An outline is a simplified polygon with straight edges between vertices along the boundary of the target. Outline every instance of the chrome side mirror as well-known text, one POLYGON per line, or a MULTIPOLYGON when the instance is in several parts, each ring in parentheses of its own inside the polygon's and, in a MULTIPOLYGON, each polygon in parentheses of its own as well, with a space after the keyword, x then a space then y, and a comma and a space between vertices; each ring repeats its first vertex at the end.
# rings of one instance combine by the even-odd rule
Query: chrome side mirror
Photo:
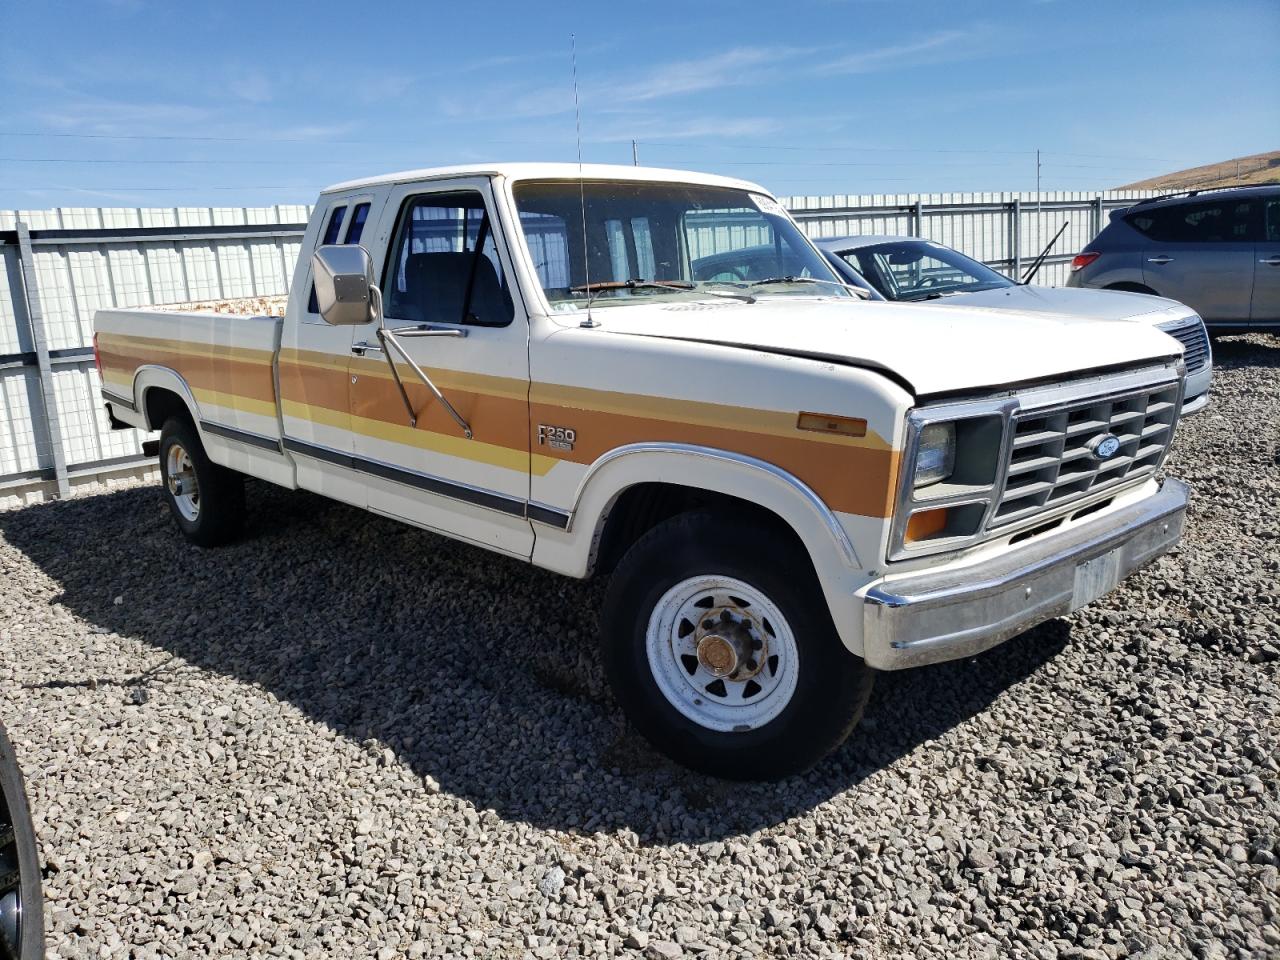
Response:
POLYGON ((313 256, 313 281, 318 309, 325 322, 331 325, 362 325, 378 319, 376 287, 373 278, 373 262, 367 251, 360 245, 326 245, 318 248, 313 256))

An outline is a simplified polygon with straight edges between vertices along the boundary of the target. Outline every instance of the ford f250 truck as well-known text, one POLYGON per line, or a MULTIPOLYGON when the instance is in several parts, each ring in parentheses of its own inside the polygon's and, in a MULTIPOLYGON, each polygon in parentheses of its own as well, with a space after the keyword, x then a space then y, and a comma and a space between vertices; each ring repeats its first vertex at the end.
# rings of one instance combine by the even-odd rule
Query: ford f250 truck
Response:
POLYGON ((181 532, 204 547, 236 537, 244 512, 244 476, 315 492, 571 576, 609 576, 601 623, 602 659, 617 699, 636 728, 680 764, 729 778, 779 778, 810 766, 845 739, 865 708, 874 672, 970 656, 1094 600, 1180 539, 1189 492, 1181 482, 1157 476, 1177 427, 1185 382, 1181 344, 1153 328, 1070 317, 866 302, 841 282, 773 196, 752 183, 684 172, 594 165, 512 164, 422 170, 341 184, 323 192, 306 231, 284 318, 110 310, 97 313, 95 339, 109 412, 118 423, 158 431, 163 490, 181 532))

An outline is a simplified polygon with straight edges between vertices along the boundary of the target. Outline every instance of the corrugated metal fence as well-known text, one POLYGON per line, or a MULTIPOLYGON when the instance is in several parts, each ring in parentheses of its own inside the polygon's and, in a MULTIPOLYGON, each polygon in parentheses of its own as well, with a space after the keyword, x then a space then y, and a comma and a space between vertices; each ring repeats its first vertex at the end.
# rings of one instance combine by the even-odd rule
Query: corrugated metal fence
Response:
MULTIPOLYGON (((111 431, 102 405, 91 345, 93 312, 100 307, 133 307, 282 295, 287 292, 309 208, 300 205, 251 208, 60 209, 49 211, 0 211, 0 505, 39 498, 147 467, 138 431, 111 431)), ((1041 193, 796 197, 783 199, 803 228, 814 237, 866 234, 916 234, 953 246, 1010 275, 1019 275, 1066 219, 1071 223, 1035 281, 1042 284, 1063 284, 1071 256, 1100 230, 1110 211, 1151 193, 1121 194, 1041 193)))

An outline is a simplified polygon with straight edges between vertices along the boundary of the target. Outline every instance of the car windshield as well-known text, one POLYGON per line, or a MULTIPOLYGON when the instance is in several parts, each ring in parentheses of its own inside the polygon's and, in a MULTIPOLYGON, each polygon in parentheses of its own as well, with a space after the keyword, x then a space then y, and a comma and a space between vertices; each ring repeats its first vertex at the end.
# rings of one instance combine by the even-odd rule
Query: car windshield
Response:
POLYGON ((655 300, 683 300, 721 296, 753 300, 765 296, 853 297, 775 199, 743 189, 653 181, 521 181, 513 187, 520 225, 541 285, 554 311, 574 311, 587 305, 604 306, 655 300))
POLYGON ((982 264, 946 246, 923 240, 904 240, 873 244, 839 254, 889 300, 916 301, 1012 286, 1012 281, 982 264))

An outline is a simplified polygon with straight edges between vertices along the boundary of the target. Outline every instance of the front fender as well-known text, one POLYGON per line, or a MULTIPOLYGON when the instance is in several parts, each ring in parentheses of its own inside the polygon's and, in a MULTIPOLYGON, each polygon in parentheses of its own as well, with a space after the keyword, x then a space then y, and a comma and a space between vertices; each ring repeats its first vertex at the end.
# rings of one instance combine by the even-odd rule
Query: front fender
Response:
POLYGON ((841 638, 850 651, 862 655, 860 603, 853 594, 870 577, 842 523, 814 491, 798 478, 770 463, 732 451, 674 443, 640 443, 614 449, 594 461, 578 486, 567 530, 539 526, 532 560, 539 565, 574 577, 588 576, 610 511, 627 489, 642 483, 665 483, 724 494, 755 504, 773 513, 794 530, 807 550, 841 638))

